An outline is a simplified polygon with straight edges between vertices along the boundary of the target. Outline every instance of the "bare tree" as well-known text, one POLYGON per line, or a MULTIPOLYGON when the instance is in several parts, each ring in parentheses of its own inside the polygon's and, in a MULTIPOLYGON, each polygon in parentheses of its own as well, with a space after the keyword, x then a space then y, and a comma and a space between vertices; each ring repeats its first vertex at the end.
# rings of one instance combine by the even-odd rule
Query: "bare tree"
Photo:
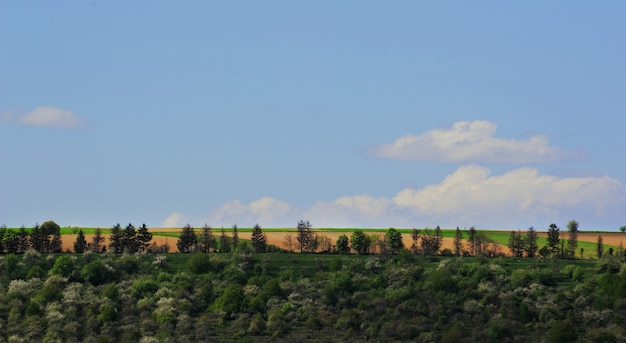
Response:
POLYGON ((285 235, 283 242, 287 249, 291 252, 293 252, 293 248, 295 244, 294 239, 292 234, 289 234, 285 235))

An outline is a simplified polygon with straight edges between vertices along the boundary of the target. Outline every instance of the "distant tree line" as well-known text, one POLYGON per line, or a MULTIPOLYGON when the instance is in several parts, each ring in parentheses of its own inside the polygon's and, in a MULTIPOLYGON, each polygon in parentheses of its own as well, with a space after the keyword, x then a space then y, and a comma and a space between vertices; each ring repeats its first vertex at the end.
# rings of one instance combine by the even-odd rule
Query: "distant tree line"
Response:
POLYGON ((59 226, 53 221, 47 221, 40 225, 36 224, 32 229, 27 229, 23 226, 18 230, 7 229, 6 227, 0 227, 0 253, 23 253, 32 248, 36 251, 41 253, 58 252, 62 252, 62 240, 59 226))

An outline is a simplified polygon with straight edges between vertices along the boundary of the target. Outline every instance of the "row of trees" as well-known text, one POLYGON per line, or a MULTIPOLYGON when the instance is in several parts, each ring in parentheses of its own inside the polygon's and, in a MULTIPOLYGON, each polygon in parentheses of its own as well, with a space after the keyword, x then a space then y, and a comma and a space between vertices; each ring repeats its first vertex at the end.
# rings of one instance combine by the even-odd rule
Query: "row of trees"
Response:
MULTIPOLYGON (((233 225, 231 232, 231 236, 226 235, 226 232, 222 226, 218 245, 218 239, 214 236, 212 227, 205 224, 202 228, 200 234, 196 234, 195 229, 188 223, 182 230, 177 243, 178 251, 182 253, 200 252, 207 253, 213 251, 228 252, 237 250, 240 244, 239 237, 239 233, 237 225, 233 225)), ((265 252, 267 248, 267 241, 259 223, 253 227, 251 239, 252 250, 255 252, 265 252)))
POLYGON ((47 221, 40 225, 36 224, 31 230, 27 229, 23 226, 18 230, 7 229, 5 226, 0 227, 0 253, 23 253, 31 248, 41 253, 54 252, 62 252, 62 242, 60 228, 54 221, 47 221))

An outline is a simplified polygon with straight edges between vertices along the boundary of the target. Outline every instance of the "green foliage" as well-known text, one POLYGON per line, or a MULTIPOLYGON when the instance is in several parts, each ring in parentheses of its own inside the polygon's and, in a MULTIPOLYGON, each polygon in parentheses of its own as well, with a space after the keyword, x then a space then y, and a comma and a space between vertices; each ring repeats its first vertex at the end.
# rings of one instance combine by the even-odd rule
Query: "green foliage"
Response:
POLYGON ((552 223, 551 225, 550 223, 547 233, 547 243, 548 251, 549 249, 551 255, 554 256, 558 255, 560 251, 560 230, 556 224, 552 223))
POLYGON ((253 246, 253 250, 258 253, 261 252, 265 252, 266 248, 266 238, 259 224, 256 224, 253 229, 251 236, 252 246, 253 246))
POLYGON ((243 289, 240 285, 235 284, 231 284, 226 287, 224 291, 215 301, 214 306, 215 310, 224 312, 230 314, 240 312, 243 308, 243 303, 244 298, 243 289))
POLYGON ((74 266, 74 262, 72 257, 68 255, 62 255, 56 259, 54 264, 49 274, 56 275, 67 277, 73 272, 74 266))
POLYGON ((201 274, 211 272, 212 268, 209 255, 200 253, 195 253, 189 258, 187 262, 187 266, 190 271, 195 274, 201 274))
POLYGON ((57 259, 33 254, 0 256, 0 341, 46 341, 186 341, 418 341, 452 342, 461 341, 621 341, 626 335, 626 329, 621 325, 626 319, 626 274, 618 257, 608 255, 597 261, 586 260, 467 257, 417 256, 405 249, 393 256, 322 254, 167 254, 168 265, 164 267, 153 264, 155 256, 148 254, 96 254, 56 255, 57 259), (63 278, 67 256, 75 263, 72 270, 82 272, 77 279, 63 278), (207 265, 211 265, 208 273, 201 270, 207 265), (614 266, 603 267, 604 260, 614 266), (7 260, 12 274, 7 274, 7 260))
POLYGON ((188 253, 192 252, 193 248, 198 242, 198 238, 192 226, 188 224, 182 229, 182 231, 177 242, 177 247, 179 252, 184 253, 188 253))
POLYGON ((385 236, 389 250, 393 253, 397 253, 402 249, 404 248, 404 244, 403 242, 401 233, 394 228, 390 228, 386 231, 385 236))
POLYGON ((152 296, 158 290, 159 286, 156 280, 150 279, 143 278, 135 280, 132 284, 131 289, 131 295, 136 298, 140 299, 148 296, 152 296))
POLYGON ((548 333, 547 337, 549 342, 554 343, 562 343, 575 342, 578 337, 575 327, 567 320, 560 321, 555 321, 552 325, 548 333))
POLYGON ((95 260, 85 265, 82 270, 82 276, 84 280, 94 285, 99 285, 107 283, 115 280, 116 276, 112 267, 105 265, 101 260, 95 260))
POLYGON ((368 240, 366 236, 363 232, 362 230, 357 230, 352 233, 352 234, 350 238, 350 245, 354 251, 355 250, 358 254, 365 254, 369 249, 369 245, 367 242, 368 240))
POLYGON ((338 236, 336 243, 336 248, 338 252, 343 253, 349 253, 350 250, 349 241, 348 237, 344 234, 338 236))
POLYGON ((85 250, 87 246, 87 242, 86 241, 85 236, 82 230, 79 230, 76 240, 74 243, 73 248, 74 248, 74 252, 79 253, 83 253, 85 250))

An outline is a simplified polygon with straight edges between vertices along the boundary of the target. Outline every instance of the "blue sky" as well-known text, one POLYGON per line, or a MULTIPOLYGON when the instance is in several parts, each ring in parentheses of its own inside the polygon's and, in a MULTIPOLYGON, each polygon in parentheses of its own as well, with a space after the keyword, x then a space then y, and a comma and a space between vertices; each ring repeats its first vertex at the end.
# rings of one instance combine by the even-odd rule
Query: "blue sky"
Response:
POLYGON ((150 227, 191 225, 291 227, 301 219, 309 219, 314 227, 470 227, 501 229, 546 228, 552 221, 563 228, 571 218, 578 221, 582 230, 616 230, 626 223, 626 27, 624 2, 529 2, 309 1, 224 2, 118 1, 13 1, 0 4, 0 226, 30 226, 51 219, 63 226, 109 227, 117 223, 147 223, 150 227))

